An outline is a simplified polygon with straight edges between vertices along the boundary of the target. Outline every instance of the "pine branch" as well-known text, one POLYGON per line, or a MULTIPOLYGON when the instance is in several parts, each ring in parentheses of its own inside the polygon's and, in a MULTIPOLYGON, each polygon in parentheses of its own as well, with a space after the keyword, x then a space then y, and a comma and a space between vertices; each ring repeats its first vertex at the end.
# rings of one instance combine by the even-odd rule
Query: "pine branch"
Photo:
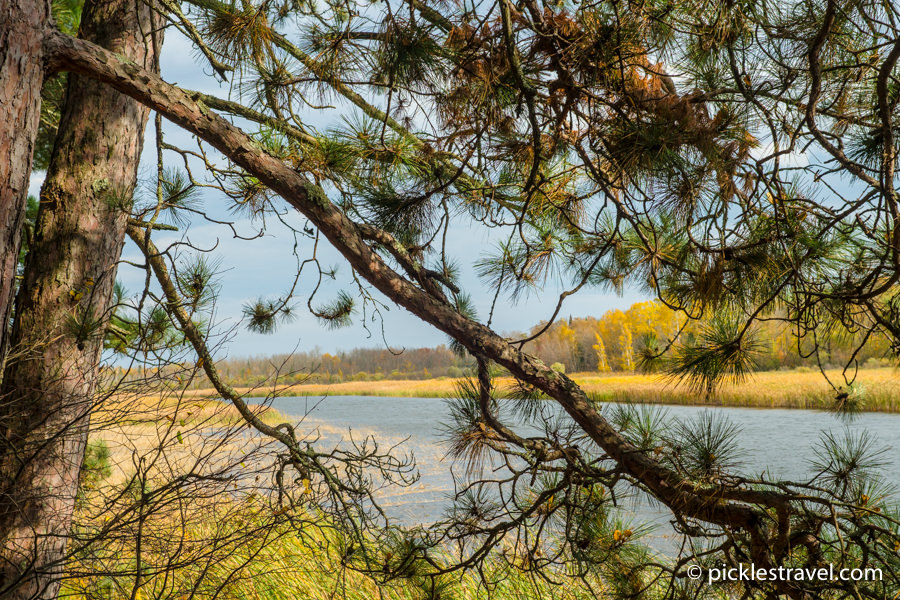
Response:
POLYGON ((124 62, 115 55, 92 44, 56 33, 49 33, 45 41, 51 67, 65 69, 98 79, 150 106, 172 121, 202 138, 284 198, 314 223, 331 243, 365 279, 396 303, 463 343, 471 351, 478 352, 505 367, 516 377, 534 386, 556 400, 609 456, 676 513, 731 528, 744 530, 753 538, 754 558, 764 561, 768 536, 764 524, 766 519, 763 507, 781 507, 791 502, 793 495, 777 491, 715 485, 702 485, 687 480, 634 447, 598 412, 589 398, 575 382, 514 347, 490 329, 461 315, 450 305, 408 282, 391 269, 365 241, 358 226, 330 202, 322 189, 308 182, 281 161, 266 154, 254 145, 248 136, 205 107, 200 106, 184 92, 135 64, 124 62))

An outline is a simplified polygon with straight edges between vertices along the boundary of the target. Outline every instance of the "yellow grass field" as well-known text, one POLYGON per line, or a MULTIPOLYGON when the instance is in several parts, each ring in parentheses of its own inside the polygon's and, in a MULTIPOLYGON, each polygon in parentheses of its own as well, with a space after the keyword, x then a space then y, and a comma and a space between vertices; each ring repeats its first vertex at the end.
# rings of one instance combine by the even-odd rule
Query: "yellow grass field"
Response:
MULTIPOLYGON (((837 402, 835 392, 819 371, 794 370, 757 373, 741 384, 724 384, 711 396, 695 392, 683 385, 677 385, 660 375, 647 375, 579 373, 571 375, 588 393, 600 401, 776 408, 834 409, 837 402)), ((400 380, 360 381, 329 384, 305 384, 278 388, 275 392, 281 396, 338 396, 449 397, 454 394, 455 379, 439 378, 427 380, 400 380)), ((849 391, 849 400, 865 411, 900 412, 900 371, 892 368, 860 369, 849 391)), ((834 386, 844 391, 849 390, 840 370, 825 371, 834 386)), ((271 390, 243 388, 238 390, 252 396, 266 395, 271 390)), ((495 383, 502 389, 511 386, 510 378, 498 378, 495 383)), ((211 390, 199 390, 197 394, 210 394, 211 390)))

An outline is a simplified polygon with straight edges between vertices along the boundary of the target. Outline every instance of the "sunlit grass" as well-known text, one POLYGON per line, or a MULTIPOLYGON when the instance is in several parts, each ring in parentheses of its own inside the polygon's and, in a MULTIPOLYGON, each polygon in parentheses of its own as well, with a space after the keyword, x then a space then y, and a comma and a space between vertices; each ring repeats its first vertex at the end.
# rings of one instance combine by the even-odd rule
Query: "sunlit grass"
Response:
POLYGON ((346 566, 345 544, 331 528, 306 521, 299 530, 259 497, 242 500, 223 500, 205 507, 197 502, 186 514, 155 513, 143 522, 141 552, 142 578, 135 578, 136 540, 128 534, 79 554, 70 561, 59 597, 74 600, 178 599, 183 598, 234 600, 329 600, 339 598, 349 600, 424 600, 430 597, 463 600, 473 600, 489 597, 498 600, 534 600, 552 598, 563 600, 602 599, 610 597, 597 591, 603 586, 593 576, 591 588, 582 580, 566 576, 554 583, 507 565, 492 563, 482 571, 485 581, 474 571, 440 577, 440 594, 431 596, 431 580, 396 578, 381 581, 346 566))
MULTIPOLYGON (((571 375, 585 391, 600 401, 744 407, 829 409, 834 406, 837 393, 819 371, 807 370, 759 372, 744 382, 739 384, 724 384, 708 397, 656 374, 614 374, 578 373, 571 375)), ((286 396, 373 396, 396 397, 451 397, 455 392, 455 378, 438 378, 429 380, 392 380, 296 385, 280 392, 286 396)), ((886 412, 900 412, 900 373, 892 368, 859 369, 854 382, 849 387, 840 370, 827 370, 826 374, 833 384, 859 402, 860 410, 886 412)), ((509 387, 513 380, 501 377, 495 381, 499 387, 509 387)))
MULTIPOLYGON (((106 484, 118 484, 134 476, 136 469, 135 457, 142 457, 145 463, 151 463, 164 455, 166 468, 170 470, 184 469, 195 462, 198 456, 220 454, 226 462, 233 452, 249 444, 247 424, 234 405, 213 397, 180 393, 160 395, 144 395, 132 393, 110 396, 98 404, 92 414, 91 440, 104 443, 108 450, 111 473, 106 484)), ((261 421, 272 426, 292 420, 270 407, 255 403, 251 409, 261 421)))
POLYGON ((576 380, 597 399, 608 402, 619 402, 771 408, 834 409, 839 391, 848 393, 858 404, 859 410, 885 412, 900 412, 900 374, 893 368, 861 369, 850 386, 839 369, 826 371, 827 377, 838 391, 833 388, 820 371, 775 371, 756 373, 745 382, 737 384, 724 384, 709 397, 697 393, 685 386, 650 375, 602 377, 592 376, 576 376, 576 380))
MULTIPOLYGON (((224 427, 244 424, 244 420, 234 405, 219 398, 213 390, 199 390, 161 396, 157 394, 144 394, 113 395, 103 400, 102 404, 95 409, 96 419, 104 420, 105 416, 118 415, 114 422, 121 423, 125 421, 136 424, 179 420, 185 426, 224 427)), ((276 425, 288 419, 276 410, 263 404, 253 404, 252 409, 259 419, 268 425, 276 425)))

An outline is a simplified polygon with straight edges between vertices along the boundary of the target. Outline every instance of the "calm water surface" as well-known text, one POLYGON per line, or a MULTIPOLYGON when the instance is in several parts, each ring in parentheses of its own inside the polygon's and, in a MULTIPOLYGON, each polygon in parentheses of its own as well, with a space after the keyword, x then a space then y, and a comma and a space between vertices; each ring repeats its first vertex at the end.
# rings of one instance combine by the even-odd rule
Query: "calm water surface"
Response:
MULTIPOLYGON (((382 448, 402 442, 400 448, 414 452, 421 478, 411 489, 386 490, 380 499, 394 517, 407 524, 432 522, 439 519, 453 489, 452 460, 447 457, 440 424, 449 420, 445 399, 331 396, 326 398, 310 397, 278 398, 272 406, 285 414, 302 419, 307 430, 316 430, 324 447, 369 435, 375 436, 382 448)), ((739 428, 737 443, 740 449, 740 472, 757 476, 767 468, 774 476, 794 480, 810 479, 813 470, 809 462, 815 458, 815 448, 824 432, 830 431, 842 437, 845 429, 856 432, 867 430, 876 440, 876 446, 885 448, 878 460, 885 463, 881 475, 895 485, 900 484, 900 414, 863 413, 848 423, 831 413, 805 410, 669 406, 663 408, 671 419, 691 420, 704 411, 718 411, 739 428)), ((669 519, 662 510, 637 503, 622 509, 638 521, 663 524, 669 519)), ((668 526, 656 527, 656 537, 667 537, 668 526)))

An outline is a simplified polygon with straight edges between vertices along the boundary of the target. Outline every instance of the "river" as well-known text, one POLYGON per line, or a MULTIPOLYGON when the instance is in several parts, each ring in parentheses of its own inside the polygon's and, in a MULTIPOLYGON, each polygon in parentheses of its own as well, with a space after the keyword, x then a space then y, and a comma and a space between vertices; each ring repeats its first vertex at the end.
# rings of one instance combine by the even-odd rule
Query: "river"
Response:
MULTIPOLYGON (((380 501, 392 517, 405 524, 427 523, 439 520, 453 490, 452 461, 446 457, 447 448, 442 442, 441 424, 449 420, 446 399, 331 396, 327 397, 288 397, 275 399, 272 406, 281 412, 303 421, 297 432, 317 430, 322 447, 348 441, 350 435, 357 439, 367 435, 373 435, 383 448, 403 442, 400 448, 414 452, 421 478, 412 488, 386 490, 380 494, 380 501)), ((687 420, 695 418, 703 411, 717 411, 740 428, 736 439, 740 460, 739 472, 757 476, 767 469, 774 476, 797 481, 811 478, 814 472, 811 462, 815 457, 815 448, 824 432, 830 431, 843 437, 845 429, 856 433, 866 429, 884 452, 878 455, 882 475, 891 485, 900 483, 900 414, 862 413, 849 422, 827 412, 805 410, 666 406, 668 418, 687 420)), ((651 544, 665 546, 672 530, 665 524, 668 518, 664 511, 638 502, 623 507, 624 516, 656 526, 650 537, 651 544)))

